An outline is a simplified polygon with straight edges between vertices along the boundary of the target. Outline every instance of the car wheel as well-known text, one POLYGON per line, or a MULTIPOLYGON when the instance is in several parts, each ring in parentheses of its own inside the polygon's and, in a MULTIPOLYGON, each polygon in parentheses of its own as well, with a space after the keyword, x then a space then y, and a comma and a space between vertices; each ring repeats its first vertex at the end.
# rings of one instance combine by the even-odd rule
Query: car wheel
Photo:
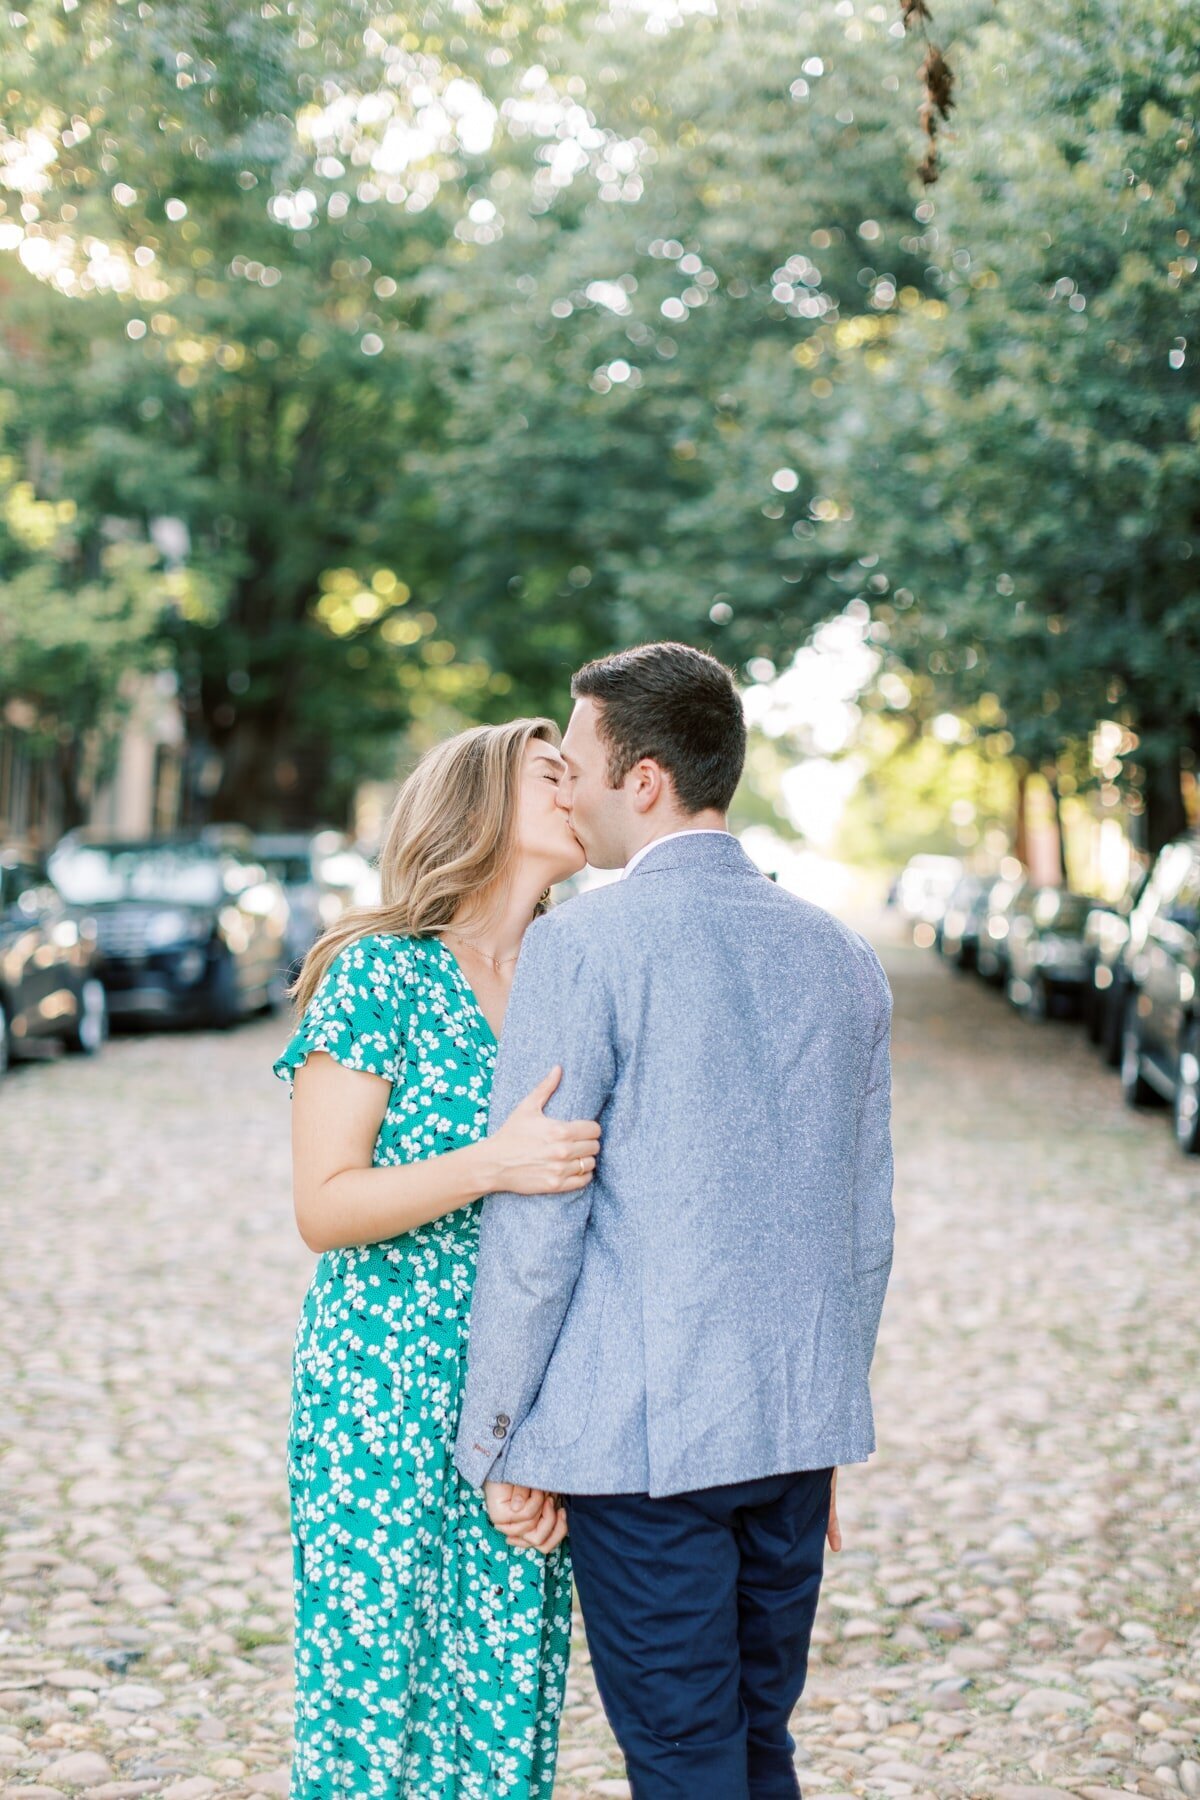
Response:
POLYGON ((1032 984, 1028 1007, 1029 1017, 1044 1023, 1050 1017, 1052 1010, 1052 999, 1047 981, 1044 977, 1038 976, 1032 984))
POLYGON ((1174 1126, 1177 1143, 1184 1154, 1193 1155, 1200 1153, 1200 1030, 1194 1022, 1186 1028, 1181 1046, 1174 1100, 1174 1126))
POLYGON ((1036 978, 1026 981, 1014 974, 1010 969, 1003 979, 1003 986, 1006 997, 1015 1010, 1027 1017, 1036 1018, 1043 1016, 1038 1009, 1036 978))
POLYGON ((222 950, 212 981, 211 993, 210 1022, 215 1029, 229 1029, 238 1022, 241 1011, 236 968, 233 956, 226 950, 222 950))
POLYGON ((1120 1078, 1123 1097, 1127 1105, 1135 1108, 1150 1104, 1157 1096, 1142 1074, 1142 1056, 1140 1034, 1137 1021, 1136 996, 1132 996, 1126 1007, 1121 1043, 1120 1078))
POLYGON ((0 1003, 0 1079, 4 1076, 10 1066, 11 1058, 11 1032, 7 1013, 2 1003, 0 1003))
POLYGON ((78 997, 78 1009, 75 1024, 65 1040, 66 1046, 71 1052, 90 1056, 98 1053, 108 1038, 109 1022, 107 995, 102 982, 97 977, 89 977, 82 983, 78 997))

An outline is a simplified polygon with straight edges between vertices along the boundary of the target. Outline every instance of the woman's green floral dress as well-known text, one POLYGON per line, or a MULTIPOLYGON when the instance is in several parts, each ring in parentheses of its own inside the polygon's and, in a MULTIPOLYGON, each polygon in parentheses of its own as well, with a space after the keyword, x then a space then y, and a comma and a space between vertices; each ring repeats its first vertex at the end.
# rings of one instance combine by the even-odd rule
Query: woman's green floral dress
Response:
MULTIPOLYGON (((451 1458, 460 1409, 481 1202, 392 1240, 326 1253, 320 1258, 297 1328, 288 1459, 294 1559, 296 1690, 292 1800, 501 1800, 550 1800, 570 1631, 570 1568, 565 1545, 550 1556, 510 1548, 487 1520, 481 1497, 457 1473, 451 1458)), ((313 1050, 389 1080, 393 1086, 372 1159, 376 1166, 411 1163, 464 1145, 483 1135, 497 1043, 450 951, 435 939, 365 936, 338 955, 274 1070, 286 1081, 313 1050)))

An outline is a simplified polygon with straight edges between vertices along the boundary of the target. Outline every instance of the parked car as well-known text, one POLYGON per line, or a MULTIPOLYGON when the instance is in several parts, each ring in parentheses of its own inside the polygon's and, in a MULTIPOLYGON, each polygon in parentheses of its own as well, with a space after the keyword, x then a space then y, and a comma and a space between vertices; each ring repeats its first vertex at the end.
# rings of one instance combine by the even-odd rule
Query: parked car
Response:
POLYGON ((993 883, 987 895, 976 953, 976 968, 980 976, 990 983, 1003 986, 1007 983, 1010 970, 1009 940, 1016 920, 1026 908, 1030 884, 1024 875, 1013 880, 1001 879, 993 883))
POLYGON ((1200 1012, 1196 997, 1200 968, 1200 837, 1191 837, 1169 844, 1159 853, 1139 902, 1132 912, 1127 950, 1128 986, 1123 1016, 1121 1047, 1121 1085, 1127 1103, 1136 1106, 1158 1099, 1172 1104, 1176 1139, 1185 1154, 1200 1152, 1200 1012))
POLYGON ((1086 973, 1083 933, 1091 904, 1089 898, 1051 886, 1032 891, 1010 910, 1008 994, 1012 1002, 1035 1017, 1046 1018, 1055 1013, 1077 1014, 1086 973))
POLYGON ((937 930, 937 946, 941 953, 956 969, 967 970, 974 968, 980 935, 986 913, 986 904, 993 880, 973 874, 964 874, 949 896, 946 908, 937 930))
POLYGON ((101 973, 113 1018, 230 1025, 249 1012, 275 1004, 284 991, 288 910, 283 890, 253 857, 250 834, 232 826, 139 841, 120 841, 88 833, 72 833, 59 842, 49 861, 53 878, 68 899, 89 909, 96 921, 101 973))
MULTIPOLYGON (((944 914, 950 894, 964 873, 962 861, 958 857, 921 853, 910 858, 894 886, 894 904, 914 927, 926 926, 935 929, 944 914)), ((932 943, 934 938, 926 933, 927 942, 932 943)))
POLYGON ((1086 970, 1082 998, 1082 1013, 1088 1038, 1099 1047, 1107 1065, 1116 1068, 1120 1061, 1122 1028, 1128 988, 1128 963, 1126 953, 1130 935, 1130 918, 1149 877, 1142 871, 1119 902, 1112 905, 1094 901, 1086 919, 1083 936, 1086 970))
POLYGON ((271 877, 279 882, 287 897, 290 915, 287 936, 288 979, 293 981, 310 947, 348 906, 368 903, 377 898, 377 883, 371 865, 340 832, 330 830, 311 833, 260 834, 254 838, 254 855, 271 877))
POLYGON ((0 848, 0 1076, 6 1071, 11 1058, 41 1041, 57 1039, 74 1052, 91 1055, 101 1050, 107 1035, 108 1013, 105 990, 99 975, 95 923, 86 913, 73 910, 64 901, 39 859, 15 846, 0 848))

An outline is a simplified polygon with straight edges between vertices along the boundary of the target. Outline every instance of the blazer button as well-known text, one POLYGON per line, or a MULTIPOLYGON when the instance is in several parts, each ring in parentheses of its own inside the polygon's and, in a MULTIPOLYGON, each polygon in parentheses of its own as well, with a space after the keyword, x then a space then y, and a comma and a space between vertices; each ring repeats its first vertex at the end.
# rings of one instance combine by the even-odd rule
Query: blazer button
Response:
POLYGON ((492 1435, 497 1439, 504 1439, 507 1435, 507 1426, 497 1424, 493 1429, 492 1435))
POLYGON ((511 1420, 508 1415, 501 1413, 496 1416, 495 1424, 506 1427, 511 1424, 511 1420))

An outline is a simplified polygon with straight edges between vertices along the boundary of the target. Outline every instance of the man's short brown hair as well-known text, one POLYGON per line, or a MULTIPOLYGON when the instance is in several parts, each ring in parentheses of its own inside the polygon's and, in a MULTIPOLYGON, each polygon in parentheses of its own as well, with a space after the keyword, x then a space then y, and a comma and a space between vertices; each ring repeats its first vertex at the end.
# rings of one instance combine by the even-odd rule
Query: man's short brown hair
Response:
POLYGON ((680 643, 667 642, 639 646, 587 664, 572 679, 572 695, 595 700, 599 709, 599 731, 609 750, 607 776, 611 787, 619 787, 634 764, 645 758, 653 759, 670 775, 680 807, 690 815, 709 809, 727 812, 742 772, 746 748, 746 725, 732 672, 710 655, 680 643))

